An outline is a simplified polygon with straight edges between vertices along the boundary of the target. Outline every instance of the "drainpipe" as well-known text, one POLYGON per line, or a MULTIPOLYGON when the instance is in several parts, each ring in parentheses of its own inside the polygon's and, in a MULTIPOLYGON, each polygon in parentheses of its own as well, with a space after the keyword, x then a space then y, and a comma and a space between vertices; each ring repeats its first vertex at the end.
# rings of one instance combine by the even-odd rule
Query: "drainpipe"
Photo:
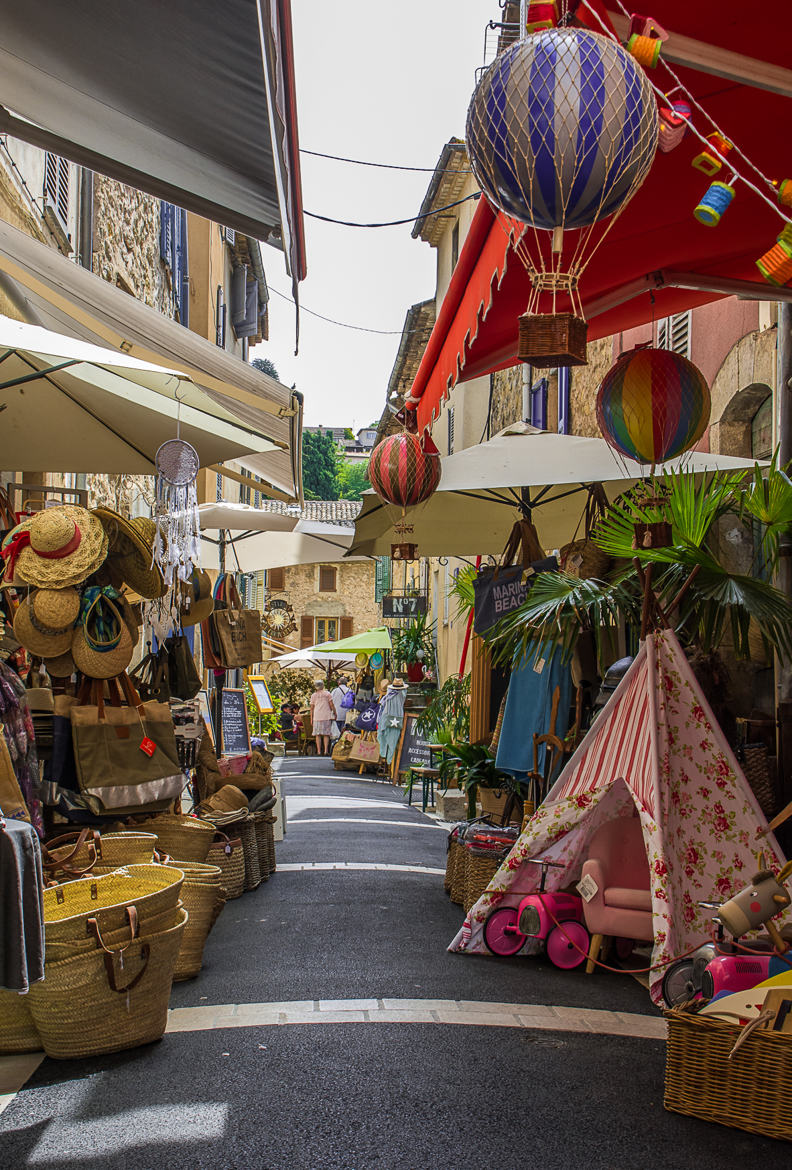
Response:
POLYGON ((521 368, 522 370, 522 421, 527 422, 531 422, 531 388, 533 381, 533 366, 527 363, 523 363, 521 368))
POLYGON ((92 171, 85 168, 80 168, 80 195, 78 233, 78 255, 80 266, 92 272, 93 236, 94 200, 94 175, 92 171))
MULTIPOLYGON (((780 302, 778 306, 776 392, 778 403, 778 431, 779 465, 784 468, 792 459, 792 304, 780 302)), ((776 658, 776 679, 778 710, 779 778, 783 805, 792 798, 792 663, 782 663, 776 658)), ((779 537, 780 555, 777 582, 779 588, 788 596, 792 596, 792 535, 785 533, 779 537)))

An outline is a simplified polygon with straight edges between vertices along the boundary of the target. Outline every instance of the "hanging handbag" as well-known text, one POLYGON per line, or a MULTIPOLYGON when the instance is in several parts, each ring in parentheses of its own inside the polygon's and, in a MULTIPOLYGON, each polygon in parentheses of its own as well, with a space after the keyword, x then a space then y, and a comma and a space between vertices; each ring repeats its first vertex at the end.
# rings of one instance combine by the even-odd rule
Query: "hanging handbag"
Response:
POLYGON ((474 631, 480 637, 504 617, 526 601, 532 583, 531 578, 537 573, 558 570, 558 563, 555 557, 545 557, 533 524, 527 520, 521 520, 514 524, 499 565, 480 569, 474 580, 474 631), (520 563, 514 564, 518 551, 521 553, 520 563))
POLYGON ((376 736, 363 733, 360 737, 356 738, 349 753, 348 759, 362 763, 378 763, 380 758, 380 750, 379 743, 376 736))
POLYGON ((164 808, 181 793, 184 781, 179 762, 172 719, 167 703, 150 702, 142 703, 128 676, 124 674, 108 681, 109 702, 105 701, 101 682, 91 684, 91 703, 74 705, 70 711, 75 763, 80 789, 96 812, 141 812, 164 808))
POLYGON ((167 664, 167 674, 170 696, 185 701, 193 699, 203 687, 187 637, 182 634, 174 634, 167 639, 163 648, 166 654, 167 664))
POLYGON ((243 608, 232 574, 226 574, 221 579, 216 594, 216 609, 208 620, 216 636, 221 666, 227 669, 245 668, 262 660, 262 647, 261 615, 259 611, 243 608), (218 608, 217 602, 225 604, 218 608))
POLYGON ((598 522, 605 518, 609 504, 601 483, 589 486, 585 510, 580 522, 584 522, 584 539, 577 539, 577 530, 574 539, 560 549, 560 562, 562 570, 571 576, 581 579, 600 578, 608 571, 612 559, 593 542, 592 533, 598 522))
POLYGON ((143 701, 167 702, 172 696, 169 675, 169 658, 167 648, 163 645, 145 655, 135 668, 129 671, 129 676, 143 701))

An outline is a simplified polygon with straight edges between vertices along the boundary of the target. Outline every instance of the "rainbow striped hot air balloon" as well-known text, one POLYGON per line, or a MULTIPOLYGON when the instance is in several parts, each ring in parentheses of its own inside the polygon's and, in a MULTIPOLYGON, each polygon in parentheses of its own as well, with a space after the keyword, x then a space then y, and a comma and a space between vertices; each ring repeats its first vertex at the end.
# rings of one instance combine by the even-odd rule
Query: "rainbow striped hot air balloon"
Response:
POLYGON ((694 364, 681 355, 665 349, 639 348, 623 354, 603 379, 597 395, 597 416, 600 429, 607 442, 621 455, 647 465, 654 465, 678 456, 695 445, 703 435, 710 418, 710 392, 703 375, 694 364))
POLYGON ((418 504, 431 497, 439 482, 441 472, 439 454, 431 439, 426 439, 423 444, 418 436, 406 432, 387 437, 375 447, 371 454, 368 471, 369 479, 377 494, 389 503, 405 507, 418 504))

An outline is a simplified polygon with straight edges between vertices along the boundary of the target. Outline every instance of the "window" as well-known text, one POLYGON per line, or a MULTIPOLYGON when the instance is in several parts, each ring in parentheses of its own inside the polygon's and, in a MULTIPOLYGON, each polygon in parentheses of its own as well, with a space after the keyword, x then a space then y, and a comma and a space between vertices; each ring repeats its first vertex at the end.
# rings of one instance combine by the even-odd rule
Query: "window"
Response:
POLYGON ((187 213, 183 209, 165 201, 160 201, 160 257, 169 270, 176 318, 183 326, 189 326, 189 290, 187 213))
POLYGON ((459 253, 459 221, 457 220, 453 226, 451 238, 451 265, 452 273, 455 268, 458 261, 459 253))
POLYGON ((337 582, 336 584, 337 571, 334 566, 319 566, 319 592, 337 592, 337 582))
POLYGON ((67 160, 50 152, 45 152, 44 184, 44 200, 54 211, 64 231, 68 229, 69 203, 69 164, 67 160))
POLYGON ((339 636, 338 631, 338 618, 315 618, 315 644, 324 642, 337 640, 339 636))
POLYGON ((285 568, 280 568, 270 568, 267 572, 267 586, 270 591, 275 592, 285 591, 285 568))
POLYGON ((690 358, 690 335, 691 313, 687 311, 662 320, 658 323, 657 334, 657 342, 658 348, 670 349, 686 358, 690 358))
POLYGON ((249 485, 239 484, 239 502, 245 504, 251 504, 252 489, 249 485))
POLYGON ((353 632, 353 621, 352 617, 342 617, 340 621, 340 634, 341 640, 352 636, 353 632))
POLYGON ((448 442, 448 455, 454 453, 455 425, 454 416, 455 408, 450 406, 447 412, 448 442))

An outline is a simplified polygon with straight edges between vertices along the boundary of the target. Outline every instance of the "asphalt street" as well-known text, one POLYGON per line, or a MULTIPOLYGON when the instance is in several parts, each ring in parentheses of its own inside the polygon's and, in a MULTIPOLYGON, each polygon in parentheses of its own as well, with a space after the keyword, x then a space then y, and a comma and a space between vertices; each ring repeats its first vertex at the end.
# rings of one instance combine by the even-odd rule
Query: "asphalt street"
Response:
POLYGON ((77 1170, 445 1170, 478 1166, 517 1170, 726 1170, 761 1163, 764 1170, 789 1167, 788 1146, 664 1111, 662 1102, 665 1053, 661 1024, 646 991, 630 976, 559 971, 539 958, 500 960, 449 954, 446 949, 463 917, 442 891, 446 835, 428 816, 406 806, 398 788, 334 772, 328 761, 287 759, 280 773, 289 806, 288 834, 276 853, 279 869, 268 882, 226 906, 207 944, 203 973, 172 991, 171 1029, 160 1043, 86 1061, 60 1062, 45 1059, 0 1115, 0 1168, 73 1167, 77 1170))

